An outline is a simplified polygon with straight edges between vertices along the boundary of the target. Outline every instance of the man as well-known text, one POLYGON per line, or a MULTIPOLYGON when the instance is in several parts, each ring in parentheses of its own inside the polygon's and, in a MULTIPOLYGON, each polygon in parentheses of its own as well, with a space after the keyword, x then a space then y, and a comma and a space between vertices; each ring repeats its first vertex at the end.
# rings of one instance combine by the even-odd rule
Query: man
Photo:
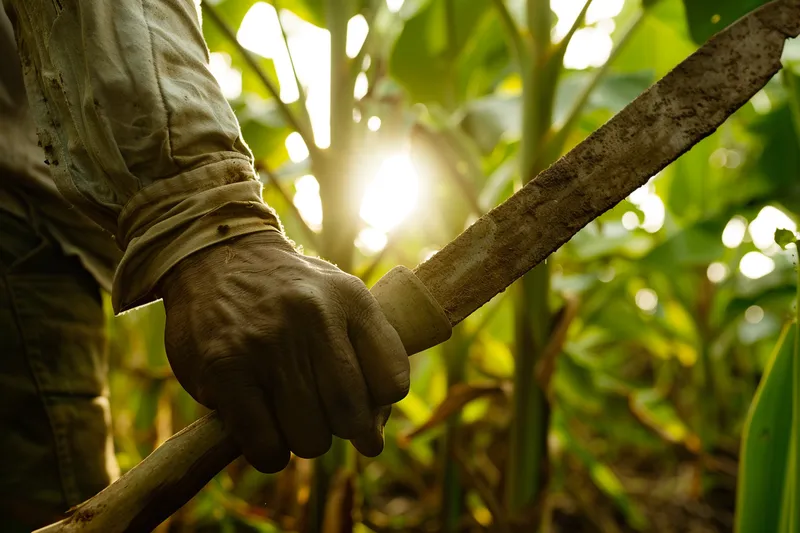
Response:
POLYGON ((275 472, 286 466, 290 451, 307 459, 327 452, 333 435, 349 440, 365 455, 377 455, 382 449, 383 408, 408 393, 409 365, 401 342, 362 283, 328 263, 298 254, 283 234, 274 212, 263 203, 251 156, 231 110, 207 68, 208 55, 193 0, 11 0, 0 20, 0 269, 0 523, 3 531, 26 530, 48 523, 107 484, 114 475, 112 446, 109 441, 102 314, 98 286, 111 286, 114 311, 120 313, 163 297, 166 313, 165 347, 176 377, 196 400, 218 410, 251 464, 263 472, 275 472), (45 164, 66 203, 56 192, 45 164), (16 63, 13 26, 20 60, 16 63))

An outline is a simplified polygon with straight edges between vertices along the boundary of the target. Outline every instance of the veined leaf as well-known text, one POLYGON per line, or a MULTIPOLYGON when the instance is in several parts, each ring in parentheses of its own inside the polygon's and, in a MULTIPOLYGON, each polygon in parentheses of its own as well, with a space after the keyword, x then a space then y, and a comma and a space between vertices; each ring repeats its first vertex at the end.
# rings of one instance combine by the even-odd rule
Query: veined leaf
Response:
MULTIPOLYGON (((792 383, 793 355, 796 330, 795 325, 786 325, 783 330, 750 408, 744 431, 738 478, 736 529, 738 533, 761 531, 788 533, 795 530, 783 529, 781 516, 790 502, 785 500, 786 475, 790 465, 789 459, 792 429, 793 398, 792 383)), ((796 500, 792 506, 798 507, 796 500)))

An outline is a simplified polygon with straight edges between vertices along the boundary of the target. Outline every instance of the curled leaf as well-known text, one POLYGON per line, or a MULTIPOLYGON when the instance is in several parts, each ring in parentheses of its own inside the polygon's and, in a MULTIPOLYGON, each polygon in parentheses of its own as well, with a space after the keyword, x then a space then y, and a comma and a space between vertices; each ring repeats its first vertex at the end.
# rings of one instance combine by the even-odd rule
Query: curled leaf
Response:
POLYGON ((446 397, 434 410, 429 419, 420 426, 403 436, 403 440, 409 440, 421 434, 426 431, 435 427, 446 421, 449 417, 460 411, 469 403, 481 397, 502 393, 503 389, 500 384, 478 385, 463 383, 459 383, 454 385, 450 388, 446 397))

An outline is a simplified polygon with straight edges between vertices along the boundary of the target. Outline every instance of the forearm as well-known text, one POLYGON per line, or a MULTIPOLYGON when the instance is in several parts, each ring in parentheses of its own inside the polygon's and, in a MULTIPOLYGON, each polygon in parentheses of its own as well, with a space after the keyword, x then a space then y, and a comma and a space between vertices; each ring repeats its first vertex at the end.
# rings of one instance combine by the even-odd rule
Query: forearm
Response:
POLYGON ((115 235, 125 254, 114 281, 114 310, 121 311, 155 298, 154 289, 159 278, 185 256, 210 245, 247 233, 280 228, 274 213, 263 203, 252 165, 252 157, 241 136, 237 120, 207 67, 207 50, 201 34, 195 3, 191 0, 117 0, 111 3, 87 0, 11 0, 17 14, 16 28, 29 98, 38 127, 40 140, 57 184, 67 199, 115 235))

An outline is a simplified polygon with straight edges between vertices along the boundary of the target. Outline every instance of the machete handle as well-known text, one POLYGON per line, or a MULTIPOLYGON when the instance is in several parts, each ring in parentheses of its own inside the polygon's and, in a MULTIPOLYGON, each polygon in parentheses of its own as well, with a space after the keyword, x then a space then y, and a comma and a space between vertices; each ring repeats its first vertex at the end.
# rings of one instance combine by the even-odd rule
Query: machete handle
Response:
MULTIPOLYGON (((150 531, 180 508, 226 466, 240 455, 240 450, 224 427, 216 412, 210 412, 167 440, 140 463, 100 493, 78 506, 69 517, 55 524, 39 529, 36 533, 96 532, 101 533, 142 532, 150 531)), ((416 353, 445 341, 451 336, 451 325, 444 312, 428 290, 412 271, 404 267, 396 267, 377 282, 371 290, 389 321, 397 331, 409 355, 416 353)))

